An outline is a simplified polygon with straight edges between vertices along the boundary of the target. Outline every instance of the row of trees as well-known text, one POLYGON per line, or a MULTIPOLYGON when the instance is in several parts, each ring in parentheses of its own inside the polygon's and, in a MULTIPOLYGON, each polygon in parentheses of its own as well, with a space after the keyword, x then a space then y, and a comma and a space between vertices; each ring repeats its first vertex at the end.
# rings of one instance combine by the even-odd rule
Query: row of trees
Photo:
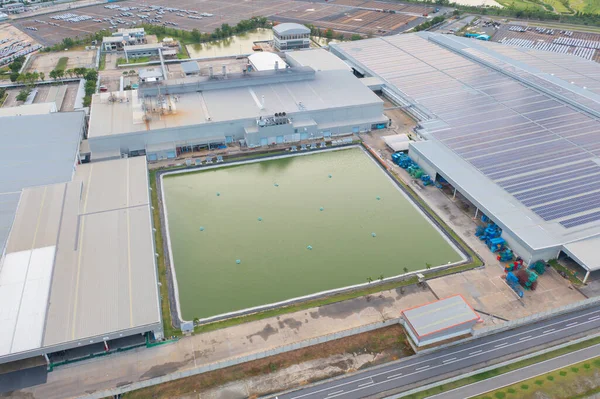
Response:
POLYGON ((428 29, 435 25, 440 23, 444 21, 446 17, 442 16, 437 16, 421 24, 416 26, 413 31, 420 31, 428 29))
MULTIPOLYGON (((322 29, 311 24, 304 25, 311 30, 311 36, 312 36, 330 39, 344 40, 348 40, 348 39, 353 41, 360 40, 364 37, 358 34, 353 34, 349 37, 348 37, 342 33, 337 33, 330 29, 322 30, 322 29)), ((373 36, 370 33, 368 36, 369 37, 373 36)))
MULTIPOLYGON (((62 69, 57 69, 53 70, 49 73, 49 77, 55 80, 61 79, 67 77, 73 78, 74 77, 84 77, 88 80, 87 76, 91 76, 95 74, 97 79, 97 73, 95 70, 82 67, 80 68, 76 68, 64 70, 62 69)), ((38 81, 43 81, 47 78, 44 72, 28 72, 24 73, 12 72, 10 78, 12 82, 17 82, 32 85, 38 81)))

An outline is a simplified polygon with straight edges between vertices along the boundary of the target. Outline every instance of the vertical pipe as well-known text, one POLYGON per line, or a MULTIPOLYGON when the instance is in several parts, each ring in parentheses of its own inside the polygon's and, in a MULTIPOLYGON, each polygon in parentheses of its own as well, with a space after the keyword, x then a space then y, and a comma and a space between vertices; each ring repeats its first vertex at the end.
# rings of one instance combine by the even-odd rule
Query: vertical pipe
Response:
POLYGON ((455 187, 454 190, 454 191, 452 199, 454 200, 456 195, 456 191, 457 191, 455 187))
POLYGON ((590 274, 590 273, 589 269, 587 272, 586 270, 586 274, 583 281, 584 284, 587 283, 588 278, 590 274))
POLYGON ((476 212, 474 218, 476 219, 478 216, 478 210, 479 212, 478 208, 476 208, 476 212))

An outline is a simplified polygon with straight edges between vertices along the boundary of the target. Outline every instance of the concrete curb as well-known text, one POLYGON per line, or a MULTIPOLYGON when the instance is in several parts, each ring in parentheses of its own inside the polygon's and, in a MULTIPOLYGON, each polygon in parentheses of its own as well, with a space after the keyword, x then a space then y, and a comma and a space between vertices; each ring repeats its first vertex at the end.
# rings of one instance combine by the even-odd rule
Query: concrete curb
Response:
POLYGON ((445 384, 461 380, 469 377, 512 364, 554 351, 582 342, 598 337, 600 337, 600 332, 592 335, 583 337, 581 338, 535 352, 516 358, 512 359, 490 366, 447 379, 432 383, 422 387, 415 388, 411 390, 385 397, 387 399, 397 399, 438 387, 445 384))
MULTIPOLYGON (((572 362, 536 375, 520 379, 515 381, 492 389, 481 393, 483 394, 504 388, 521 382, 526 380, 548 374, 572 365, 583 362, 593 359, 598 358, 598 356, 590 356, 583 359, 575 361, 577 362, 572 362)), ((594 345, 594 346, 586 348, 573 352, 572 352, 550 359, 528 366, 506 373, 500 375, 503 376, 520 371, 525 369, 531 367, 538 365, 542 363, 554 361, 563 357, 585 351, 594 348, 598 348, 600 345, 594 345)), ((483 381, 492 380, 500 376, 496 376, 483 381)), ((473 394, 467 398, 474 398, 473 394)), ((434 398, 440 395, 436 395, 431 397, 434 398)), ((461 388, 468 387, 469 385, 461 387, 461 388)), ((480 396, 478 394, 474 396, 480 396)))

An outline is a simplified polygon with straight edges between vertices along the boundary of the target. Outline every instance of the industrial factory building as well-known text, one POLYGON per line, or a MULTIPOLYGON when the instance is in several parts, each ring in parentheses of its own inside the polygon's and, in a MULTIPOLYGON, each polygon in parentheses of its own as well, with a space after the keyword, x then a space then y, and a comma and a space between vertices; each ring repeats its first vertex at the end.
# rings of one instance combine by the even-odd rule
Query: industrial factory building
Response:
POLYGON ((131 337, 144 343, 143 334, 149 332, 159 339, 162 335, 146 160, 142 157, 79 165, 79 148, 86 129, 84 112, 67 112, 2 117, 3 132, 0 138, 1 159, 0 178, 0 301, 0 364, 45 355, 48 362, 57 353, 68 357, 68 349, 77 348, 83 356, 89 346, 101 354, 131 337))
POLYGON ((476 216, 484 213, 503 229, 502 236, 513 250, 527 261, 545 260, 567 254, 588 272, 600 269, 596 246, 600 238, 600 65, 577 57, 427 32, 330 45, 332 51, 352 66, 356 74, 381 79, 383 93, 413 115, 419 122, 416 132, 422 140, 410 143, 409 154, 431 177, 441 176, 477 208, 476 216))
POLYGON ((124 153, 129 156, 146 155, 149 161, 175 158, 178 154, 225 143, 235 143, 252 148, 274 144, 295 143, 305 140, 330 138, 336 136, 370 131, 373 127, 386 126, 388 120, 383 113, 383 102, 348 71, 315 71, 310 66, 229 75, 226 70, 219 74, 142 84, 139 89, 120 93, 102 93, 94 95, 91 109, 88 142, 92 159, 120 158, 124 153))

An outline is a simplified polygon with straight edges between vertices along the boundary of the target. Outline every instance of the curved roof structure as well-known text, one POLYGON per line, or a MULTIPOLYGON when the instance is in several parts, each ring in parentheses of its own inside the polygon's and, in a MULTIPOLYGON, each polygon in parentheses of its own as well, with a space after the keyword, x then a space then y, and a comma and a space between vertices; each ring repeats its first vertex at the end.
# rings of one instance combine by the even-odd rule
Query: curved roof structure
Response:
POLYGON ((303 34, 310 33, 310 29, 305 26, 301 24, 295 23, 282 23, 273 27, 273 31, 280 35, 303 34))

